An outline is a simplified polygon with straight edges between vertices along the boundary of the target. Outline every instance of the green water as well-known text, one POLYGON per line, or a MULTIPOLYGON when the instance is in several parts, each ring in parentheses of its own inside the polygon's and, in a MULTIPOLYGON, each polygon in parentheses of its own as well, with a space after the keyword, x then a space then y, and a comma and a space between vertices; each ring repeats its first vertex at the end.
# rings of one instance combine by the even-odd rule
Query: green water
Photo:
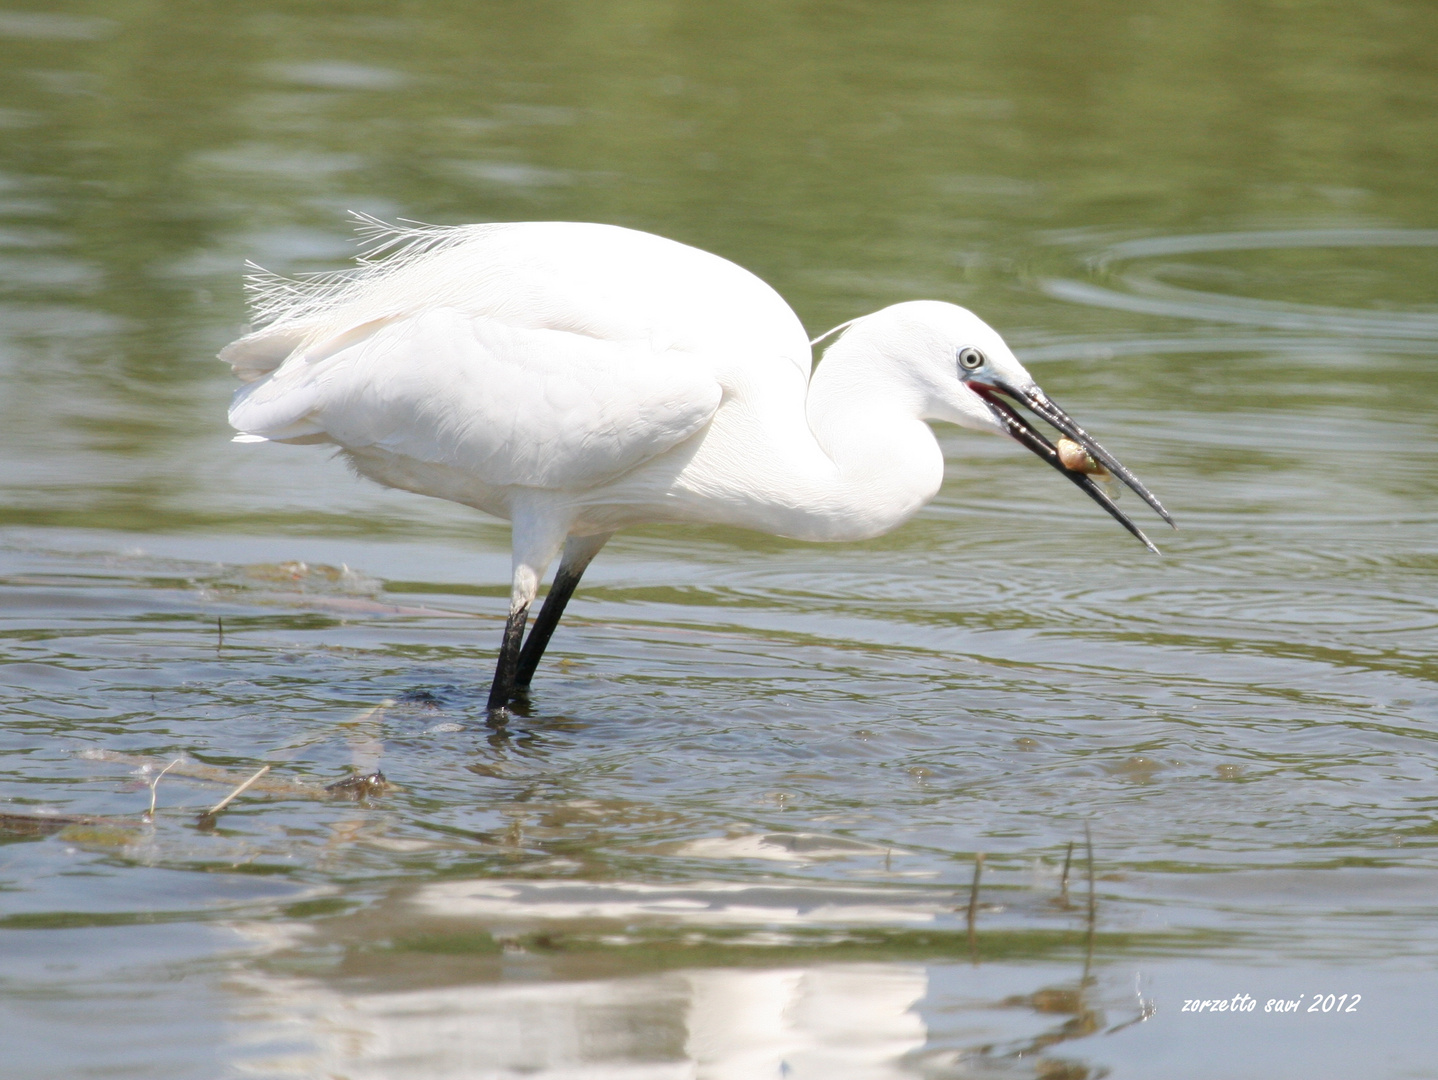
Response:
POLYGON ((1419 3, 1255 4, 282 3, 50 3, 0 14, 0 816, 0 1070, 8 1077, 1193 1077, 1438 1076, 1430 1014, 1437 950, 1438 421, 1438 8, 1419 3), (243 260, 288 273, 339 268, 355 252, 346 210, 434 222, 576 218, 644 228, 721 253, 771 281, 814 332, 896 300, 928 296, 968 305, 1000 330, 1044 386, 1156 491, 1182 524, 1155 559, 1028 453, 995 439, 943 430, 950 477, 932 507, 884 539, 825 548, 718 529, 655 528, 618 536, 591 568, 536 682, 532 711, 496 729, 481 710, 508 592, 508 529, 464 509, 363 484, 318 448, 228 443, 229 374, 212 355, 244 327, 243 260), (329 796, 322 785, 379 768, 393 786, 367 803, 329 796), (264 764, 271 772, 207 829, 196 816, 264 764), (1239 994, 1255 1011, 1194 1015, 1184 1003, 1239 994))

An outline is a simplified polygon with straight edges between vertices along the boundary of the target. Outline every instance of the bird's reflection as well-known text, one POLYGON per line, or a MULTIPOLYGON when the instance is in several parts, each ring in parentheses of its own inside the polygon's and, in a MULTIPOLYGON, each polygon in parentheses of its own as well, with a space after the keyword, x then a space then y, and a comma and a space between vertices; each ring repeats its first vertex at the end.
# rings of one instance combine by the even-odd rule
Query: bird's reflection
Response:
MULTIPOLYGON (((951 1002, 932 965, 923 963, 841 963, 762 967, 707 967, 607 978, 544 978, 533 947, 504 958, 501 980, 368 991, 325 980, 263 974, 246 980, 264 1003, 245 1012, 271 1035, 249 1030, 245 1040, 262 1060, 268 1075, 441 1080, 448 1077, 621 1078, 628 1080, 750 1080, 757 1077, 820 1077, 824 1080, 993 1076, 1077 1080, 1105 1075, 1103 1069, 1059 1050, 1063 1045, 1104 1031, 1108 1020, 1093 979, 1042 985, 1030 992, 951 1002)), ((569 969, 607 966, 598 958, 570 957, 569 969)), ((1149 1009, 1109 1031, 1147 1017, 1149 1009)))
MULTIPOLYGON (((1028 962, 996 962, 978 920, 979 858, 966 909, 955 910, 953 890, 790 880, 650 882, 553 878, 471 878, 432 882, 332 926, 298 952, 311 964, 317 952, 342 957, 330 977, 298 978, 280 954, 247 978, 264 1005, 250 1013, 273 1037, 248 1034, 250 1044, 283 1042, 290 1050, 263 1063, 273 1075, 369 1077, 501 1077, 744 1080, 757 1077, 888 1078, 1000 1077, 1087 1078, 1105 1075, 1102 1068, 1073 1057, 1069 1043, 1146 1020, 1154 1008, 1138 994, 1134 1011, 1111 1026, 1106 1011, 1121 1008, 1095 972, 1093 953, 1097 912, 1091 843, 1084 843, 1088 885, 1085 946, 1061 963, 1037 936, 1028 962), (922 943, 923 958, 904 959, 902 950, 922 943), (855 932, 869 942, 854 960, 855 932)), ((505 843, 517 849, 525 843, 518 818, 505 843)))

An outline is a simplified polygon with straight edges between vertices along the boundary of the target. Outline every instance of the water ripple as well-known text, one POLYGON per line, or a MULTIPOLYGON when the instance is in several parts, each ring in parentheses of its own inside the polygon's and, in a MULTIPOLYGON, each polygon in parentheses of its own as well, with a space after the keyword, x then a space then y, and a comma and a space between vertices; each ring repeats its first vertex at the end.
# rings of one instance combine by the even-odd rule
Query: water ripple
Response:
MULTIPOLYGON (((1400 350, 1395 342, 1438 340, 1438 315, 1415 312, 1377 312, 1354 308, 1272 301, 1175 287, 1157 280, 1152 273, 1133 271, 1119 277, 1127 291, 1067 278, 1043 278, 1038 285, 1046 295, 1069 302, 1148 315, 1263 327, 1285 331, 1322 332, 1387 342, 1377 347, 1400 350)), ((1121 262, 1179 254, 1286 249, 1297 247, 1438 247, 1438 230, 1370 229, 1316 229, 1239 232, 1139 238, 1111 245, 1085 260, 1095 271, 1108 273, 1121 262)))

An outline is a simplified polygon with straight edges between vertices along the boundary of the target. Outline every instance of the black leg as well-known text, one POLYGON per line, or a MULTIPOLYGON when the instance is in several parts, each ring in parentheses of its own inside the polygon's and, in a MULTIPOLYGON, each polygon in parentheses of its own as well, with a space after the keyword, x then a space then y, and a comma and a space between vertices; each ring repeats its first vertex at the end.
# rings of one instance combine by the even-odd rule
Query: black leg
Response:
POLYGON ((487 707, 490 712, 502 709, 509 704, 515 685, 515 675, 527 620, 528 604, 511 612, 507 620, 487 707))
POLYGON ((562 565, 546 595, 540 612, 531 629, 520 653, 513 683, 517 689, 527 689, 555 628, 582 575, 582 570, 568 574, 562 565))
POLYGON ((600 536, 574 538, 567 542, 562 560, 539 613, 520 654, 514 678, 514 688, 521 690, 527 689, 553 633, 585 570, 608 538, 607 534, 600 536))

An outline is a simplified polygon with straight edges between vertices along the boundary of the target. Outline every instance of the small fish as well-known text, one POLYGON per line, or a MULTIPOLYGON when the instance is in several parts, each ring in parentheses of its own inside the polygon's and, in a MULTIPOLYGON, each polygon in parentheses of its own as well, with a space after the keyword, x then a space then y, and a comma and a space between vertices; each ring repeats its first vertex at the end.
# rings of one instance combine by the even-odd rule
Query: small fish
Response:
POLYGON ((375 771, 365 775, 358 774, 326 786, 325 790, 329 793, 359 800, 374 796, 382 795, 388 786, 388 781, 382 772, 375 771))
POLYGON ((1055 444, 1061 464, 1067 470, 1105 478, 1110 475, 1107 469, 1093 458, 1091 454, 1080 444, 1067 438, 1060 438, 1055 444))

